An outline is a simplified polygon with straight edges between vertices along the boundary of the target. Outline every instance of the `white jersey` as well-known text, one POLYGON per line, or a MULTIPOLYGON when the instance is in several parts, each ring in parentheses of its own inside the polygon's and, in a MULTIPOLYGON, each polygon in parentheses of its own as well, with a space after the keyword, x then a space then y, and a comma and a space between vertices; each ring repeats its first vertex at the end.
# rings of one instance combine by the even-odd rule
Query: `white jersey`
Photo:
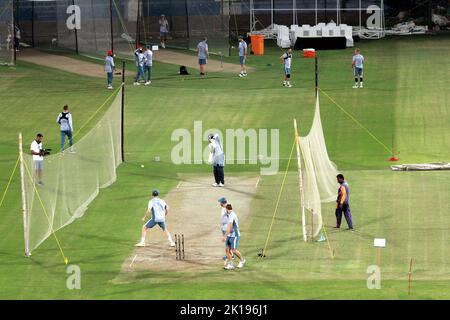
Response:
POLYGON ((157 197, 156 197, 149 201, 148 207, 149 211, 151 211, 153 215, 153 218, 155 222, 165 222, 166 213, 167 205, 165 201, 157 197))
POLYGON ((364 58, 361 54, 357 54, 353 56, 353 61, 355 65, 355 67, 360 68, 362 69, 363 67, 364 62, 364 58))
POLYGON ((228 225, 228 217, 227 212, 225 208, 221 208, 221 228, 222 232, 226 232, 228 225))
POLYGON ((228 216, 228 224, 233 223, 233 225, 230 234, 227 236, 232 237, 240 237, 239 225, 237 215, 236 215, 233 210, 228 216))
MULTIPOLYGON (((35 140, 33 140, 33 141, 30 148, 31 151, 38 153, 42 150, 42 143, 43 142, 39 143, 35 140)), ((33 160, 36 161, 43 161, 43 156, 33 154, 33 160)))
POLYGON ((153 52, 149 49, 147 49, 144 53, 145 58, 146 60, 145 65, 148 66, 152 66, 153 54, 153 52))
POLYGON ((289 69, 291 68, 292 58, 292 54, 291 54, 286 53, 282 55, 282 57, 284 65, 285 68, 289 69))
POLYGON ((146 64, 146 59, 144 54, 137 51, 135 51, 136 62, 137 66, 142 67, 144 67, 145 62, 146 64))
POLYGON ((241 57, 245 56, 247 49, 247 43, 245 41, 241 41, 240 43, 239 41, 239 56, 241 57))

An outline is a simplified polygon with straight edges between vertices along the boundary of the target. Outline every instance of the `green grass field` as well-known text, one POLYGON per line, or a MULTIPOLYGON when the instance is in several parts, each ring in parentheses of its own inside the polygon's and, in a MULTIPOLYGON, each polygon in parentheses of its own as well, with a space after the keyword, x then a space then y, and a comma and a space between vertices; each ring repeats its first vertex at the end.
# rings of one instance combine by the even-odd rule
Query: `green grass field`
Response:
MULTIPOLYGON (((245 80, 228 73, 209 74, 207 80, 198 78, 194 71, 186 78, 177 77, 177 66, 155 63, 152 87, 145 88, 127 85, 125 129, 126 162, 119 167, 117 182, 99 194, 83 218, 56 233, 71 264, 81 266, 83 289, 71 291, 66 288, 67 273, 55 241, 51 237, 27 260, 23 255, 23 235, 19 175, 15 175, 0 212, 0 299, 449 299, 450 233, 449 172, 390 172, 389 152, 329 99, 324 92, 355 118, 383 144, 390 148, 393 140, 403 163, 448 161, 450 157, 450 98, 449 94, 450 36, 400 37, 358 43, 366 60, 364 89, 352 90, 351 50, 319 52, 320 100, 324 132, 330 157, 348 178, 352 193, 352 207, 356 232, 333 231, 334 213, 333 204, 324 206, 323 215, 336 258, 332 260, 326 243, 306 243, 302 242, 295 161, 291 165, 281 203, 272 231, 266 257, 261 260, 256 256, 265 243, 287 160, 281 161, 279 175, 262 177, 249 218, 242 227, 241 249, 248 261, 247 267, 237 272, 225 273, 219 264, 214 272, 143 272, 119 285, 113 280, 119 275, 122 263, 131 253, 139 234, 140 222, 151 188, 157 186, 164 195, 178 184, 178 174, 208 174, 211 169, 206 165, 173 165, 170 160, 172 131, 180 127, 193 131, 193 121, 202 120, 204 128, 269 128, 280 128, 280 158, 288 158, 293 140, 292 118, 296 117, 300 124, 300 134, 305 135, 310 128, 314 109, 314 61, 296 57, 293 63, 293 89, 281 88, 282 70, 279 64, 280 49, 270 45, 264 57, 249 57, 249 65, 255 69, 245 80), (366 288, 367 267, 375 263, 376 252, 372 245, 374 236, 387 238, 387 248, 383 249, 381 262, 382 290, 370 290, 366 288), (412 292, 407 294, 408 263, 410 258, 414 260, 412 292), (161 162, 151 161, 157 155, 161 157, 161 162)), ((45 146, 57 149, 59 136, 55 119, 62 105, 69 103, 77 125, 84 123, 111 93, 104 90, 104 81, 19 62, 16 68, 0 68, 0 189, 3 193, 18 155, 17 134, 22 131, 27 146, 38 130, 45 135, 45 146)), ((259 165, 229 165, 225 172, 231 175, 259 172, 259 165)), ((236 52, 225 61, 236 62, 236 52)), ((99 114, 83 131, 93 126, 99 114)))

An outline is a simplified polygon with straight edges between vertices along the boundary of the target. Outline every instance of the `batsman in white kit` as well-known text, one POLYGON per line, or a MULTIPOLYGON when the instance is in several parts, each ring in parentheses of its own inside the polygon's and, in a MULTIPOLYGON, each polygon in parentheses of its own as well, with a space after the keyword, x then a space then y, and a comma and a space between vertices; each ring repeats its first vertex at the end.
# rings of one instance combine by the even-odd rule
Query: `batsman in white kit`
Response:
POLYGON ((149 215, 152 215, 151 219, 144 224, 142 228, 142 233, 140 242, 135 245, 138 247, 145 247, 146 245, 145 241, 147 230, 152 228, 158 224, 168 238, 171 247, 175 247, 175 244, 166 226, 165 218, 169 211, 169 208, 165 201, 159 198, 159 194, 158 190, 153 190, 152 194, 154 198, 149 201, 148 208, 142 220, 142 221, 146 221, 149 215))

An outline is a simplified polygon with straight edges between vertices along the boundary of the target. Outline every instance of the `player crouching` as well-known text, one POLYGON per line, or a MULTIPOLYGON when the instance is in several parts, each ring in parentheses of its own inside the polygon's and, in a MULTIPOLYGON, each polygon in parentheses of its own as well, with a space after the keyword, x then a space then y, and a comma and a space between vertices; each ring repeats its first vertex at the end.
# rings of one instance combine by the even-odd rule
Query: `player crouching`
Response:
POLYGON ((148 208, 142 221, 146 221, 149 215, 152 214, 152 218, 146 222, 142 228, 142 233, 140 242, 135 245, 138 247, 146 247, 145 241, 147 230, 152 228, 156 225, 159 225, 160 227, 167 236, 171 247, 175 247, 175 244, 166 226, 165 219, 169 211, 168 204, 167 206, 166 202, 158 197, 159 193, 158 190, 153 190, 152 194, 154 198, 149 201, 148 208))
POLYGON ((240 235, 238 219, 232 208, 232 204, 227 204, 226 208, 228 220, 228 226, 225 233, 223 237, 223 242, 225 242, 225 250, 227 258, 227 263, 224 267, 224 269, 229 270, 233 270, 234 266, 232 258, 232 254, 238 257, 240 261, 237 267, 239 269, 243 267, 246 261, 238 250, 238 244, 240 237, 240 235))

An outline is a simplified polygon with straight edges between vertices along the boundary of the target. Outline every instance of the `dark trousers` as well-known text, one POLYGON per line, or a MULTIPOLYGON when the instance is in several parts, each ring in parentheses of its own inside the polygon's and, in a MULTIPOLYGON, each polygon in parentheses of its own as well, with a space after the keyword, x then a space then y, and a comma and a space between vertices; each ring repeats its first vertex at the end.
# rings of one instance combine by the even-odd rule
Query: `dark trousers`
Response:
POLYGON ((340 227, 342 219, 342 214, 344 214, 345 218, 349 228, 353 230, 352 216, 349 204, 345 204, 345 202, 341 208, 338 206, 335 213, 337 221, 336 223, 336 227, 340 227))
POLYGON ((218 184, 222 183, 223 185, 224 183, 224 167, 219 165, 214 165, 213 168, 213 170, 215 181, 218 184))

